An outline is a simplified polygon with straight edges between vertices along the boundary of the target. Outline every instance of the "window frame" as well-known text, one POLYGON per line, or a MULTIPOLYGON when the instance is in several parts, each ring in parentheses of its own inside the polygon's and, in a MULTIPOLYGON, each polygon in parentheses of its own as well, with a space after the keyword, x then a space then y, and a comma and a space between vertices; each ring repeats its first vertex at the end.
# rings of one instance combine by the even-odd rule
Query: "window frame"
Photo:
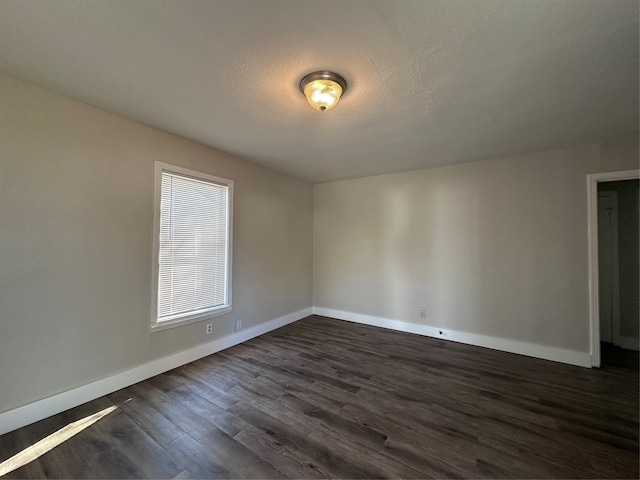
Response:
POLYGON ((150 331, 155 332, 175 328, 229 314, 232 310, 232 297, 233 221, 234 181, 220 177, 157 161, 155 165, 154 190, 154 207, 152 262, 151 303, 150 311, 151 315, 150 331), (170 320, 158 321, 158 300, 160 237, 162 178, 163 171, 185 177, 226 186, 228 193, 227 205, 228 211, 226 279, 226 301, 224 305, 201 312, 170 320))

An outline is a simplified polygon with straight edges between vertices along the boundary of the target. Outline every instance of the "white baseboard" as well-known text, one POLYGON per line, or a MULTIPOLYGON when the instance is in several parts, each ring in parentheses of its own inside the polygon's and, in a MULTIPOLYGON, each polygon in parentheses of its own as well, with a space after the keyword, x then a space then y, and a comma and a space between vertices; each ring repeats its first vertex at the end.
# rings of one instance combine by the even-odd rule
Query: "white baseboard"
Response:
POLYGON ((180 366, 233 346, 306 317, 312 314, 312 308, 306 308, 238 332, 232 335, 165 357, 155 360, 131 369, 55 395, 5 412, 0 413, 0 434, 6 433, 82 404, 180 366))
POLYGON ((592 366, 591 355, 587 352, 580 352, 513 340, 438 328, 424 325, 354 313, 318 307, 313 307, 313 313, 319 315, 405 332, 447 340, 514 353, 527 356, 590 368, 592 366))
POLYGON ((640 339, 632 337, 621 337, 623 336, 619 337, 619 346, 624 349, 633 350, 637 351, 640 350, 640 339))

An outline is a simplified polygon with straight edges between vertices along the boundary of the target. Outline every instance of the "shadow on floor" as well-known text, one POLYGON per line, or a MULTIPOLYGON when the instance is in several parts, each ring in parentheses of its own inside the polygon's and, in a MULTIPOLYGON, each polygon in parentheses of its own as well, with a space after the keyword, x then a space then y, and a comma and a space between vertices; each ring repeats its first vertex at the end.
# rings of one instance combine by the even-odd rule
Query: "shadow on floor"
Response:
POLYGON ((638 351, 629 350, 623 349, 618 346, 611 344, 612 343, 601 342, 601 368, 614 367, 620 367, 637 371, 640 370, 639 364, 640 360, 640 356, 638 351))

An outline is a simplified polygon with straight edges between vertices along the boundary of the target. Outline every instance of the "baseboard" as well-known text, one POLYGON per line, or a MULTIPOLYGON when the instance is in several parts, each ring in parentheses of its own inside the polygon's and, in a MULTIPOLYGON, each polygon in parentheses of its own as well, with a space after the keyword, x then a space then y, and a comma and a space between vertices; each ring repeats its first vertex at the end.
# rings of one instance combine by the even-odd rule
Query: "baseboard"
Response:
POLYGON ((513 340, 463 332, 390 319, 318 307, 313 307, 313 313, 319 315, 405 332, 468 344, 557 362, 591 368, 591 355, 587 352, 580 352, 513 340))
POLYGON ((312 308, 306 308, 238 332, 232 335, 182 351, 178 353, 152 361, 134 368, 52 396, 8 411, 0 414, 0 435, 56 414, 157 375, 251 339, 306 317, 312 314, 312 308))
POLYGON ((619 337, 619 346, 624 349, 633 350, 637 351, 640 350, 640 339, 632 337, 621 337, 623 336, 619 337))

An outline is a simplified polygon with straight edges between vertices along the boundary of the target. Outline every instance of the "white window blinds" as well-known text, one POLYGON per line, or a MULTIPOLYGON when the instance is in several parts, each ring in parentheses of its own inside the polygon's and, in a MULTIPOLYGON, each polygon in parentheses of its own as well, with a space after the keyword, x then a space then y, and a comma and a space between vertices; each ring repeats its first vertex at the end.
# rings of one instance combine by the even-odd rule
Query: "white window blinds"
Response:
POLYGON ((158 259, 157 322, 165 322, 203 313, 228 306, 229 218, 229 189, 227 185, 162 170, 161 182, 160 221, 158 259))

